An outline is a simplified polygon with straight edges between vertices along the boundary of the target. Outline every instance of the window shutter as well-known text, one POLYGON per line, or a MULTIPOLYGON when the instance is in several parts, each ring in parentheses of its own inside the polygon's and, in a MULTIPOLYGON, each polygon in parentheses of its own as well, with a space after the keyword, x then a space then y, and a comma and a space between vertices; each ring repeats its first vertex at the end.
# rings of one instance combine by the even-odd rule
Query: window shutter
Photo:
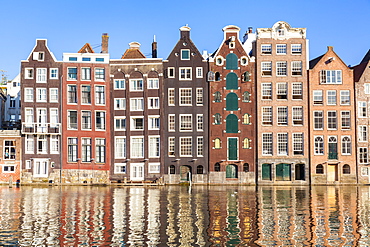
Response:
POLYGON ((238 133, 238 119, 236 115, 234 114, 229 114, 226 118, 226 133, 238 133))
POLYGON ((226 97, 226 110, 231 111, 238 110, 238 96, 234 93, 229 93, 226 97))
POLYGON ((236 74, 232 72, 230 73, 228 73, 226 77, 226 89, 229 90, 235 89, 236 91, 238 88, 238 78, 236 74))
POLYGON ((38 60, 39 56, 39 52, 33 52, 33 60, 38 60))
POLYGON ((236 54, 232 53, 231 53, 226 56, 226 69, 230 70, 234 70, 238 69, 238 58, 236 54))

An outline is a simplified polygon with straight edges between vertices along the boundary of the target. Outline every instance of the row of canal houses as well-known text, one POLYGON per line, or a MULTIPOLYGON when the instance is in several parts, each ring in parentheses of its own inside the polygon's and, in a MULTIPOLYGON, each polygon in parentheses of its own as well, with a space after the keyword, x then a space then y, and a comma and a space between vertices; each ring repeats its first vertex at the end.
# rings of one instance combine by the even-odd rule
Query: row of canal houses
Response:
POLYGON ((370 92, 370 51, 358 66, 348 67, 330 46, 325 54, 309 61, 309 48, 305 28, 292 28, 287 22, 279 21, 270 28, 257 28, 256 33, 250 27, 242 38, 239 27, 230 25, 223 28, 223 41, 213 54, 200 53, 190 37, 190 26, 180 27, 180 38, 166 60, 157 57, 157 42, 152 42, 152 58, 148 58, 142 53, 138 42, 132 42, 120 59, 112 59, 108 52, 108 34, 102 34, 101 52, 97 54, 87 42, 77 53, 63 53, 63 61, 58 61, 48 47, 46 39, 39 39, 27 59, 21 62, 21 140, 4 137, 3 146, 4 153, 2 175, 7 179, 14 173, 19 172, 12 180, 20 179, 25 183, 42 182, 65 183, 97 183, 152 182, 177 183, 189 181, 193 183, 282 185, 337 184, 366 184, 370 182, 368 153, 368 132, 369 124, 368 107, 370 92), (6 150, 14 151, 13 159, 6 158, 6 150))

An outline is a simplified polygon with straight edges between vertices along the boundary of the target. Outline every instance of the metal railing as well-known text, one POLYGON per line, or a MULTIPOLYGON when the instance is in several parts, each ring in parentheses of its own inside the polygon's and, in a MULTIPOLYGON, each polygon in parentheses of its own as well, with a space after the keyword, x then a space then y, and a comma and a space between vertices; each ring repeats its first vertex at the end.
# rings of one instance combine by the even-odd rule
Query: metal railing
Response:
POLYGON ((25 123, 23 121, 22 125, 21 132, 23 134, 61 134, 61 123, 25 123))

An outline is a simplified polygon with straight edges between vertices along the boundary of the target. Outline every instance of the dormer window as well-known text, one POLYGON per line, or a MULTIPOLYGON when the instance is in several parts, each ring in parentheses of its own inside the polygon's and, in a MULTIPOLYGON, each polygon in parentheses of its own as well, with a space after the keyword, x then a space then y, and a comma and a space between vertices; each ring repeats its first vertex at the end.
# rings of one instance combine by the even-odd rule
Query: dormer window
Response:
POLYGON ((182 49, 181 52, 181 60, 190 60, 190 50, 188 49, 182 49))

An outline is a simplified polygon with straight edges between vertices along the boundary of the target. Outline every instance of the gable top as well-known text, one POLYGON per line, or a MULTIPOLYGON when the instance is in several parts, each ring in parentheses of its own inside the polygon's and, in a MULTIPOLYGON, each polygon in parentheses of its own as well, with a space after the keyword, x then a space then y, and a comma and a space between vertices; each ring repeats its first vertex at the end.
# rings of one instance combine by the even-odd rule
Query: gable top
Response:
POLYGON ((314 59, 309 62, 309 67, 310 71, 312 69, 320 62, 324 63, 329 64, 333 61, 339 61, 344 67, 348 68, 348 67, 343 61, 334 51, 333 46, 328 46, 327 48, 327 52, 324 54, 314 59))
MULTIPOLYGON (((46 50, 50 55, 55 62, 57 62, 57 60, 53 53, 50 50, 47 45, 47 39, 36 39, 36 43, 26 60, 22 60, 21 62, 28 62, 32 59, 33 55, 33 54, 35 51, 36 47, 40 46, 44 46, 46 49, 46 50)), ((39 52, 42 52, 42 50, 39 50, 39 52)))
POLYGON ((186 26, 182 26, 180 29, 180 31, 190 31, 191 29, 187 24, 186 26))
POLYGON ((129 43, 129 50, 128 48, 122 56, 121 59, 135 59, 146 58, 144 54, 140 51, 140 48, 141 44, 137 42, 133 42, 129 43))
POLYGON ((297 38, 301 38, 305 39, 306 37, 306 28, 292 28, 289 23, 288 23, 284 21, 278 21, 271 27, 273 28, 257 28, 257 39, 263 38, 282 39, 297 38))
POLYGON ((370 59, 370 48, 367 53, 364 57, 360 63, 364 63, 369 61, 370 59))
POLYGON ((361 78, 363 74, 370 65, 370 48, 369 50, 360 63, 361 64, 355 65, 357 66, 352 67, 354 71, 354 78, 355 82, 358 82, 361 78))
POLYGON ((87 43, 77 52, 80 53, 94 53, 94 51, 89 43, 87 43))

